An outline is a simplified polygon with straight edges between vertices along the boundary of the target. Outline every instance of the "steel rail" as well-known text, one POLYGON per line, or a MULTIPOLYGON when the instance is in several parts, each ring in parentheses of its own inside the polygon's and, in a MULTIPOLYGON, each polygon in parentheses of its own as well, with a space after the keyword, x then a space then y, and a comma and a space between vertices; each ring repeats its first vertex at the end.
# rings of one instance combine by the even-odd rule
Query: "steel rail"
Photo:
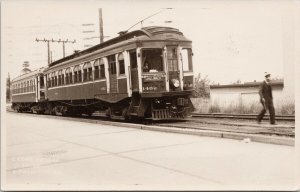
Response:
MULTIPOLYGON (((256 119, 257 117, 257 115, 255 114, 238 114, 220 113, 192 113, 192 117, 197 118, 220 118, 237 119, 256 119)), ((293 115, 276 115, 276 120, 287 121, 295 121, 295 116, 293 115)), ((269 115, 265 115, 264 119, 269 119, 270 116, 269 115)))

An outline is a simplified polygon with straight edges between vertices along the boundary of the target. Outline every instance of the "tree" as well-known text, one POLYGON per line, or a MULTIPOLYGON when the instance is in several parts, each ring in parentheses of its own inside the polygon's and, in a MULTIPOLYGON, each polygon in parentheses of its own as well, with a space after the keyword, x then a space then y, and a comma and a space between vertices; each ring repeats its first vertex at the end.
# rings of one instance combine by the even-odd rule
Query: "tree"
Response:
POLYGON ((11 96, 10 89, 10 75, 8 72, 8 77, 6 79, 6 101, 10 101, 11 96))
POLYGON ((205 98, 209 98, 210 96, 210 89, 209 87, 210 81, 207 76, 202 77, 201 74, 202 73, 198 73, 197 77, 195 77, 195 92, 193 96, 196 97, 205 98))

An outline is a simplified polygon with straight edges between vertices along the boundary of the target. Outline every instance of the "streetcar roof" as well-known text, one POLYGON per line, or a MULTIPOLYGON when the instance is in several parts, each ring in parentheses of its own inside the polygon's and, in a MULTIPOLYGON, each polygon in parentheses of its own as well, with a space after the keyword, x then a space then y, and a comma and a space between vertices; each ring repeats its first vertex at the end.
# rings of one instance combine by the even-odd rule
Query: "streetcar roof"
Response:
POLYGON ((125 41, 131 40, 134 38, 139 37, 138 41, 147 40, 168 40, 187 41, 191 41, 189 40, 183 36, 183 33, 178 30, 179 29, 168 27, 153 26, 149 27, 145 27, 139 30, 132 31, 127 33, 127 31, 118 33, 120 34, 119 36, 89 48, 79 52, 73 54, 53 62, 49 64, 49 68, 56 65, 73 59, 95 51, 100 49, 105 48, 118 43, 125 41), (165 36, 166 33, 170 34, 174 34, 174 36, 170 37, 165 36))
POLYGON ((45 68, 43 67, 38 69, 37 69, 33 71, 23 74, 13 79, 12 78, 12 82, 17 82, 15 81, 23 80, 29 78, 33 76, 35 76, 39 74, 43 73, 43 72, 45 68))

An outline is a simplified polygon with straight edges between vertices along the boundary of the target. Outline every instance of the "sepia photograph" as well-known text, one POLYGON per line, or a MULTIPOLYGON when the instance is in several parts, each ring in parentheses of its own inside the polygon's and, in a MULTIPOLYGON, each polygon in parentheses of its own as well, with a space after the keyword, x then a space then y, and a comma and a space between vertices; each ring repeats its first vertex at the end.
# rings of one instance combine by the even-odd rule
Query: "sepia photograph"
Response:
POLYGON ((232 0, 219 1, 169 0, 155 1, 121 0, 117 1, 99 0, 44 0, 1 0, 1 191, 108 191, 149 190, 153 191, 258 190, 300 191, 299 121, 297 108, 300 96, 299 77, 296 71, 300 71, 300 0, 272 0, 268 1, 232 0))

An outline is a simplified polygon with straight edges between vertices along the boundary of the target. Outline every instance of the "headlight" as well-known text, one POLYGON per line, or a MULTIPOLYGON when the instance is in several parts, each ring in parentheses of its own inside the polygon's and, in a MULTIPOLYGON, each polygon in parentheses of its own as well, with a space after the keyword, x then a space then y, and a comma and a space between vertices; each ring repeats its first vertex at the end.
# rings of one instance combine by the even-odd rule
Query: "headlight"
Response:
POLYGON ((177 88, 178 86, 179 88, 179 80, 177 79, 172 79, 173 86, 177 88))

